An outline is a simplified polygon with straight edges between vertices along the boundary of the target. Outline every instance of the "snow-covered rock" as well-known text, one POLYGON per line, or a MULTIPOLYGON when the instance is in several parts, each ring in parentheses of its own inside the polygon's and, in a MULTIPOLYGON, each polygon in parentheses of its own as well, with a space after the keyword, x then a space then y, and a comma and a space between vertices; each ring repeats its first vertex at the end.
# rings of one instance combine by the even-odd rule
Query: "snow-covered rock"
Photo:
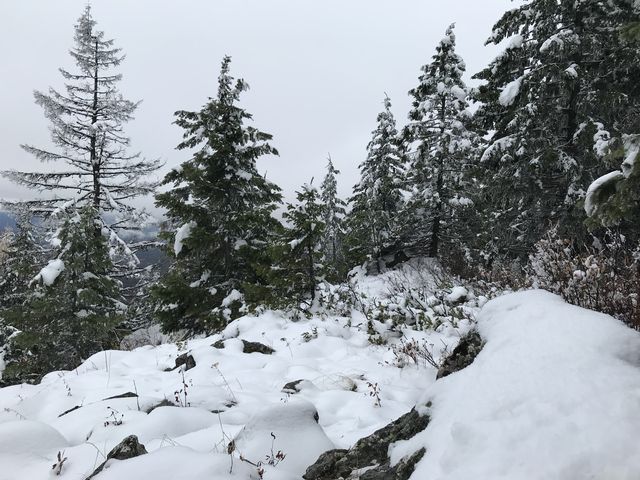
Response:
POLYGON ((308 466, 314 462, 323 452, 332 449, 334 445, 318 423, 319 416, 315 407, 310 402, 292 399, 285 403, 265 408, 254 416, 243 428, 234 440, 236 449, 245 457, 255 463, 259 461, 266 463, 274 458, 278 451, 284 454, 284 458, 278 465, 278 470, 290 473, 295 478, 300 478, 308 466))

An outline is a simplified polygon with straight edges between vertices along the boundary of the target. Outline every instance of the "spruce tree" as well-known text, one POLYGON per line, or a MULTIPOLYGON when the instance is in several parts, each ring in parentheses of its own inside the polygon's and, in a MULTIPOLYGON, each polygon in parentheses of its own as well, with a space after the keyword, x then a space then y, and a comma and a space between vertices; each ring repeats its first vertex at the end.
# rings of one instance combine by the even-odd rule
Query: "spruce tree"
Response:
POLYGON ((259 301, 269 261, 266 249, 280 223, 271 216, 281 199, 278 187, 257 172, 256 160, 265 155, 277 155, 277 151, 268 143, 272 136, 246 124, 253 117, 238 105, 240 95, 249 87, 243 79, 235 80, 229 72, 231 58, 227 56, 222 62, 216 97, 212 98, 197 112, 177 111, 175 123, 184 130, 183 139, 177 149, 194 151, 192 157, 167 174, 163 183, 169 190, 156 196, 156 204, 167 210, 167 216, 175 230, 164 232, 168 245, 168 253, 175 259, 169 271, 153 289, 157 305, 157 314, 165 331, 185 329, 191 332, 211 332, 220 329, 230 320, 246 311, 246 306, 259 301))
POLYGON ((377 117, 377 127, 372 133, 372 139, 367 147, 367 157, 359 166, 361 178, 358 184, 354 186, 354 195, 350 198, 351 208, 348 219, 348 246, 350 259, 354 264, 366 261, 373 262, 377 271, 381 271, 383 257, 396 253, 400 248, 399 243, 400 223, 399 214, 403 206, 403 193, 404 179, 403 156, 395 120, 391 110, 390 98, 385 97, 383 110, 377 117))
POLYGON ((625 40, 620 33, 623 25, 637 17, 630 2, 620 0, 567 2, 532 0, 506 13, 495 25, 487 43, 507 42, 504 51, 485 69, 475 76, 485 82, 479 89, 475 98, 483 103, 475 116, 481 131, 491 133, 490 142, 481 157, 478 172, 481 188, 476 199, 485 221, 485 234, 480 235, 478 249, 485 257, 525 257, 552 224, 558 224, 559 235, 580 239, 587 236, 582 205, 588 185, 596 178, 612 169, 611 149, 624 133, 637 133, 640 67, 637 47, 625 40))
POLYGON ((325 224, 322 246, 324 261, 326 268, 326 277, 328 281, 337 282, 343 279, 346 269, 346 265, 344 255, 344 240, 345 234, 344 219, 346 212, 346 202, 338 197, 337 186, 337 176, 340 172, 335 168, 329 156, 326 174, 321 185, 321 189, 320 197, 322 205, 324 226, 325 224))
POLYGON ((412 151, 408 177, 412 195, 408 203, 405 216, 406 242, 416 251, 426 253, 432 257, 438 257, 444 243, 450 254, 454 246, 458 252, 461 245, 462 210, 471 203, 464 175, 469 166, 475 142, 474 136, 467 128, 470 116, 467 102, 468 90, 462 79, 465 69, 464 61, 456 52, 456 38, 451 24, 437 47, 431 63, 423 66, 418 86, 409 92, 412 98, 412 108, 409 114, 409 124, 405 127, 404 135, 412 151))

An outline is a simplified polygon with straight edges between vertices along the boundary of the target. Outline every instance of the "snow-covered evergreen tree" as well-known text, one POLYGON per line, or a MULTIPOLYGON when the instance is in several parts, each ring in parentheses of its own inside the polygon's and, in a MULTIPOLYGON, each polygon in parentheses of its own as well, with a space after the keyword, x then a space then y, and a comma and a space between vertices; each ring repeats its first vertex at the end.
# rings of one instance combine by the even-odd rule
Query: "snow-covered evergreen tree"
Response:
POLYGON ((34 220, 27 208, 16 208, 13 213, 17 223, 13 230, 8 230, 3 236, 0 248, 0 322, 3 311, 13 306, 21 304, 29 293, 29 283, 42 265, 46 254, 40 230, 31 222, 34 220))
POLYGON ((463 175, 469 166, 475 143, 474 136, 467 128, 470 116, 467 100, 468 90, 462 79, 466 64, 456 52, 456 40, 452 24, 437 47, 431 63, 423 66, 418 86, 409 92, 412 98, 412 108, 409 114, 409 124, 405 127, 404 134, 409 143, 410 154, 409 181, 411 188, 411 196, 406 211, 407 243, 418 251, 424 252, 433 257, 438 256, 441 243, 446 242, 450 245, 460 245, 460 210, 471 204, 463 175))
POLYGON ((485 81, 475 97, 482 103, 476 117, 483 130, 491 133, 490 143, 482 155, 478 171, 482 188, 476 202, 483 213, 485 235, 481 235, 479 249, 489 257, 501 256, 524 257, 552 224, 558 224, 560 236, 587 236, 582 224, 586 216, 581 205, 590 182, 613 168, 611 154, 612 146, 621 143, 624 134, 638 133, 638 119, 640 66, 637 46, 626 41, 620 33, 623 26, 638 16, 631 3, 623 0, 562 2, 547 0, 530 0, 508 12, 496 23, 488 43, 507 42, 504 51, 476 77, 485 81))
POLYGON ((50 370, 73 369, 94 352, 117 347, 119 343, 117 329, 121 322, 125 307, 120 294, 120 284, 110 276, 112 266, 106 236, 95 234, 95 230, 102 225, 98 212, 91 204, 67 217, 57 236, 56 258, 50 260, 31 280, 23 299, 5 311, 3 315, 7 324, 18 329, 20 333, 12 339, 6 360, 6 369, 3 376, 3 381, 35 381, 50 370))
POLYGON ((325 258, 323 250, 326 231, 325 217, 326 213, 325 206, 321 201, 321 196, 317 189, 310 184, 303 186, 301 190, 297 192, 296 203, 289 203, 283 217, 287 225, 276 246, 274 273, 272 282, 276 287, 274 292, 277 297, 272 302, 275 306, 294 307, 309 307, 314 301, 318 284, 325 278, 326 268, 325 258))
POLYGON ((123 255, 123 268, 128 271, 136 261, 131 255, 131 248, 117 234, 124 230, 139 230, 148 216, 127 203, 133 197, 153 193, 156 185, 149 177, 161 166, 159 161, 149 161, 127 152, 131 140, 124 134, 124 124, 132 119, 138 103, 124 99, 116 86, 123 76, 113 71, 125 59, 120 49, 115 47, 113 40, 105 39, 105 33, 96 29, 96 23, 91 14, 91 9, 88 5, 75 26, 74 47, 69 51, 76 64, 76 71, 59 70, 66 82, 66 93, 61 93, 50 87, 48 93, 35 91, 36 103, 42 107, 51 124, 51 141, 57 149, 53 150, 26 145, 21 146, 40 160, 60 167, 44 172, 4 171, 4 175, 16 183, 38 191, 51 192, 55 194, 42 196, 29 202, 32 212, 47 216, 61 211, 91 205, 98 211, 103 222, 102 227, 96 227, 96 232, 106 229, 114 249, 123 255))
POLYGON ((360 263, 364 261, 374 261, 379 272, 384 256, 395 253, 399 248, 399 213, 403 206, 404 169, 402 152, 395 119, 391 111, 391 100, 385 96, 384 109, 377 117, 377 127, 372 133, 372 139, 367 147, 367 158, 359 165, 361 178, 358 184, 354 186, 354 195, 350 198, 351 208, 348 219, 348 242, 349 256, 352 263, 360 263))
POLYGON ((165 234, 171 255, 175 260, 169 271, 153 290, 158 303, 157 315, 166 331, 185 329, 194 332, 210 332, 221 328, 244 309, 245 304, 254 302, 265 282, 262 276, 268 263, 267 246, 279 224, 271 215, 281 199, 278 187, 257 172, 256 161, 261 156, 278 153, 268 142, 272 136, 246 124, 253 117, 238 105, 240 94, 249 87, 242 79, 236 80, 229 73, 231 57, 224 57, 219 78, 217 97, 211 98, 198 112, 176 111, 176 124, 184 130, 183 139, 177 149, 193 151, 192 157, 167 175, 162 183, 170 189, 156 196, 158 206, 165 208, 169 219, 175 230, 165 234))
POLYGON ((337 176, 340 172, 335 168, 329 156, 326 174, 321 185, 321 192, 320 196, 322 204, 323 216, 325 227, 324 233, 322 241, 322 246, 327 280, 334 282, 340 281, 343 277, 346 269, 344 253, 344 240, 345 234, 344 219, 346 212, 346 202, 338 196, 337 185, 337 176))

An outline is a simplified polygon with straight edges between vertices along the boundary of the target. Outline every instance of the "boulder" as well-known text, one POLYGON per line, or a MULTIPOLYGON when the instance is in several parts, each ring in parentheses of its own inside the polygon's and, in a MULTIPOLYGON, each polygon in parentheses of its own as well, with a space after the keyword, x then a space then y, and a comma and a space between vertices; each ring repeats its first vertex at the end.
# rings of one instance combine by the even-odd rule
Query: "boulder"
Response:
POLYGON ((189 370, 195 367, 196 363, 194 358, 191 354, 185 353, 178 356, 175 361, 175 365, 174 370, 178 368, 183 365, 185 365, 185 371, 189 370))
POLYGON ((465 368, 471 364, 483 348, 484 343, 477 330, 472 330, 463 336, 458 344, 451 353, 444 361, 437 373, 436 379, 440 379, 465 368))
POLYGON ((333 480, 341 478, 347 479, 390 480, 406 480, 413 472, 415 465, 425 453, 424 449, 417 451, 391 468, 388 456, 389 445, 400 440, 407 440, 426 428, 430 418, 426 415, 419 415, 415 408, 406 414, 370 435, 360 440, 350 450, 335 449, 323 453, 314 464, 308 467, 303 477, 306 480, 333 480))
POLYGON ((94 470, 94 471, 86 480, 92 479, 102 471, 109 460, 125 460, 146 454, 148 453, 144 445, 139 442, 137 436, 131 435, 124 439, 109 452, 105 461, 94 470))
POLYGON ((243 347, 243 353, 256 353, 267 354, 269 355, 274 353, 275 351, 274 349, 268 346, 258 342, 250 342, 242 339, 243 347))

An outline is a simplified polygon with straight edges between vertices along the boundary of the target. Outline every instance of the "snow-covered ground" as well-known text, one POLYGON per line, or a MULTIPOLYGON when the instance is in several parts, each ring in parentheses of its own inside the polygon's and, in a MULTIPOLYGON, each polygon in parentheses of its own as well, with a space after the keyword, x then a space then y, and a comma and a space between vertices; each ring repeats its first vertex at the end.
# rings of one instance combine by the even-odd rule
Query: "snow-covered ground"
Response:
MULTIPOLYGON (((221 334, 184 343, 142 347, 132 351, 110 351, 94 355, 72 372, 52 372, 37 386, 22 385, 0 389, 0 479, 50 479, 58 451, 66 458, 59 478, 73 480, 86 478, 103 461, 106 454, 128 435, 135 434, 150 453, 128 461, 111 461, 97 479, 259 479, 256 463, 263 462, 264 479, 297 480, 325 449, 346 448, 419 404, 432 418, 427 429, 412 439, 392 445, 390 451, 393 462, 425 445, 427 452, 413 473, 413 479, 640 479, 640 460, 635 443, 640 427, 640 336, 610 317, 564 304, 558 297, 539 290, 507 295, 488 302, 479 316, 479 329, 487 343, 473 365, 435 383, 435 369, 426 364, 399 366, 389 345, 372 345, 361 313, 354 312, 353 318, 318 316, 294 322, 274 312, 237 319, 221 334), (243 340, 262 343, 275 349, 274 354, 243 353, 243 340), (184 372, 174 368, 176 356, 186 352, 194 356, 196 366, 184 372), (281 391, 286 382, 303 380, 294 394, 281 391), (179 405, 149 410, 165 399, 179 405), (135 391, 139 397, 108 398, 135 391), (235 440, 232 456, 227 453, 230 440, 235 440), (224 348, 214 348, 213 343, 224 339, 224 348)), ((444 324, 435 332, 402 331, 407 337, 439 346, 453 346, 470 325, 463 321, 456 327, 444 324)), ((371 295, 383 295, 385 277, 375 277, 366 288, 371 295)), ((401 342, 396 333, 377 322, 376 328, 391 345, 401 342)), ((456 297, 464 292, 450 291, 456 297)))
MULTIPOLYGON (((106 454, 128 435, 135 434, 151 454, 109 466, 98 479, 195 479, 258 478, 257 468, 239 459, 240 455, 253 463, 264 462, 264 479, 298 479, 325 449, 345 448, 410 410, 435 378, 436 369, 425 363, 400 367, 390 346, 399 342, 400 330, 389 332, 384 324, 375 321, 375 328, 389 341, 389 345, 371 345, 364 314, 354 311, 351 317, 316 316, 295 322, 271 311, 256 317, 244 317, 231 323, 222 334, 177 344, 141 347, 133 351, 108 351, 92 356, 74 371, 49 373, 39 385, 12 386, 0 390, 0 479, 48 479, 59 450, 67 457, 60 478, 72 480, 85 478, 103 461, 106 454), (197 366, 187 371, 172 370, 177 356, 186 352, 193 355, 197 366), (262 343, 276 350, 274 354, 244 353, 242 340, 262 343), (281 391, 286 382, 301 380, 299 393, 288 394, 281 391), (269 466, 267 457, 281 451, 287 456, 275 466, 269 466), (182 406, 160 407, 145 413, 165 399, 182 406), (232 460, 226 449, 232 439, 237 440, 232 460), (139 397, 107 399, 127 392, 138 393, 139 397), (220 339, 225 339, 223 349, 211 346, 220 339), (81 407, 59 416, 77 405, 81 407)), ((437 333, 402 329, 404 338, 432 344, 437 358, 445 344, 451 348, 471 325, 463 320, 457 327, 442 325, 437 333)), ((387 276, 361 278, 358 286, 374 296, 383 296, 387 276)))
POLYGON ((609 316, 569 305, 548 292, 537 290, 506 295, 493 300, 485 306, 478 319, 480 333, 487 342, 473 364, 458 373, 442 379, 426 389, 420 404, 431 402, 431 407, 422 409, 433 417, 427 429, 409 441, 400 442, 391 448, 392 461, 425 446, 427 452, 413 474, 412 479, 451 480, 485 479, 552 480, 631 480, 640 478, 640 455, 637 442, 640 429, 640 335, 609 316))

